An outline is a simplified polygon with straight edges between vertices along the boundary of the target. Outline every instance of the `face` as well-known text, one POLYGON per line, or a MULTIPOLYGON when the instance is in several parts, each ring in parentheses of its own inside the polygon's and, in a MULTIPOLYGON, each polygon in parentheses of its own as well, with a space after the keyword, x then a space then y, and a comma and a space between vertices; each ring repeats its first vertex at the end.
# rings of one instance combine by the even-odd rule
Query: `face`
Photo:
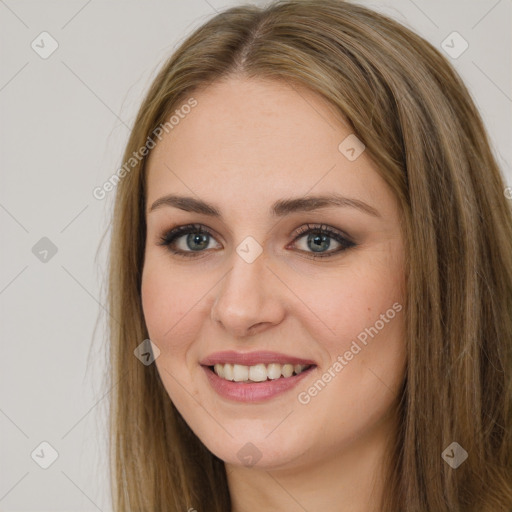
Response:
POLYGON ((187 423, 210 451, 231 465, 255 464, 264 468, 299 467, 348 450, 354 439, 371 440, 382 429, 404 375, 404 257, 397 202, 366 153, 346 126, 326 101, 310 91, 275 81, 231 78, 193 94, 198 104, 169 131, 151 152, 147 168, 147 233, 141 291, 144 315, 150 338, 160 351, 155 363, 167 392, 187 423), (313 195, 328 199, 312 201, 313 195))

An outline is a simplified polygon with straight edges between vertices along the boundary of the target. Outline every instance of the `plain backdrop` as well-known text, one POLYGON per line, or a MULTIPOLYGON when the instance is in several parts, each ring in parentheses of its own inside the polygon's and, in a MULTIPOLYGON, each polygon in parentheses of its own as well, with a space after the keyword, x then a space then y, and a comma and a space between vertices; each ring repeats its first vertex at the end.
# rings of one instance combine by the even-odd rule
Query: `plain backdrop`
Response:
MULTIPOLYGON (((110 511, 107 464, 106 411, 110 390, 104 387, 106 338, 104 332, 106 314, 102 286, 105 277, 107 240, 100 248, 100 238, 106 230, 114 192, 101 201, 91 193, 121 166, 122 153, 140 102, 159 66, 185 36, 221 9, 240 2, 215 0, 110 0, 52 1, 0 0, 0 219, 1 233, 0 300, 1 335, 0 385, 0 511, 110 511), (57 44, 57 49, 46 58, 40 56, 57 44), (56 458, 47 469, 40 467, 56 458)), ((460 50, 467 40, 468 48, 459 57, 447 56, 465 80, 487 126, 507 186, 512 186, 511 0, 446 1, 418 0, 359 2, 395 17, 443 51, 442 42, 456 30, 455 50, 460 50)))

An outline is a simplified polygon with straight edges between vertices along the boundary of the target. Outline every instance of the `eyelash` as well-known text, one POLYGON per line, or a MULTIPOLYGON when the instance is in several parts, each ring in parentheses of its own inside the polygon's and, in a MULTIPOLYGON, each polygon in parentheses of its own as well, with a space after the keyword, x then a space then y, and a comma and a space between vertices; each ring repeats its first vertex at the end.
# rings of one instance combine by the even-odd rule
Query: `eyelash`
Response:
MULTIPOLYGON (((325 225, 315 225, 307 224, 296 230, 294 241, 295 242, 306 235, 312 233, 327 235, 341 244, 341 247, 333 251, 322 253, 317 253, 305 251, 312 259, 320 258, 331 257, 357 245, 337 231, 325 225)), ((215 238, 212 232, 200 225, 190 224, 176 227, 170 230, 160 237, 157 245, 166 247, 172 253, 179 256, 187 258, 193 258, 198 257, 206 251, 184 251, 173 249, 172 244, 179 238, 185 234, 205 234, 215 238)))

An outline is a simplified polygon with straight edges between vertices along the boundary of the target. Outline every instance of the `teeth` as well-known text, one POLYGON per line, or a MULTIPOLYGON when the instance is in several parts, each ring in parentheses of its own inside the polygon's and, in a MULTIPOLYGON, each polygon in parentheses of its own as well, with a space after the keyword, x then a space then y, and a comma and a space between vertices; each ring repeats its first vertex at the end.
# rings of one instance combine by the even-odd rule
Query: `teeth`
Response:
POLYGON ((281 373, 283 377, 289 377, 293 374, 294 368, 295 367, 291 364, 286 364, 282 366, 281 373))
POLYGON ((221 377, 224 377, 224 365, 219 364, 215 364, 214 366, 214 370, 217 375, 221 377))
POLYGON ((281 364, 272 363, 268 365, 267 366, 267 377, 272 380, 274 380, 281 377, 281 364))
MULTIPOLYGON (((223 365, 223 373, 222 377, 226 379, 227 380, 233 381, 234 379, 234 375, 233 366, 232 364, 228 364, 222 365, 220 364, 217 366, 222 367, 223 365)), ((220 376, 222 375, 217 374, 220 376)))
POLYGON ((306 366, 304 365, 294 365, 293 367, 293 371, 297 374, 301 373, 303 368, 306 366))
POLYGON ((261 382, 267 380, 267 370, 265 365, 263 364, 259 364, 254 366, 250 366, 248 372, 249 376, 249 380, 257 382, 261 382))
POLYGON ((248 380, 249 376, 249 368, 250 367, 236 364, 233 367, 234 382, 240 382, 248 380))
POLYGON ((285 378, 290 377, 294 374, 297 375, 303 372, 309 365, 300 365, 271 363, 267 365, 263 364, 259 364, 252 366, 248 366, 236 364, 218 364, 214 364, 214 372, 220 377, 230 381, 241 382, 262 382, 268 379, 273 380, 283 377, 285 378))

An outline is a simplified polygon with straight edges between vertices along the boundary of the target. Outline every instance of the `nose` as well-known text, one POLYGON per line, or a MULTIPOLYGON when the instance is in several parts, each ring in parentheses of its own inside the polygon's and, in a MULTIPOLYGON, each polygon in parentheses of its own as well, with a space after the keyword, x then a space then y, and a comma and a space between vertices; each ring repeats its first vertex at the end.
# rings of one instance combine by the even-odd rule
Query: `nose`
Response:
POLYGON ((221 282, 215 289, 217 294, 211 309, 211 319, 234 337, 241 338, 259 333, 280 323, 283 319, 286 311, 282 288, 282 284, 267 266, 267 261, 263 254, 251 263, 247 262, 234 251, 232 268, 221 282))

